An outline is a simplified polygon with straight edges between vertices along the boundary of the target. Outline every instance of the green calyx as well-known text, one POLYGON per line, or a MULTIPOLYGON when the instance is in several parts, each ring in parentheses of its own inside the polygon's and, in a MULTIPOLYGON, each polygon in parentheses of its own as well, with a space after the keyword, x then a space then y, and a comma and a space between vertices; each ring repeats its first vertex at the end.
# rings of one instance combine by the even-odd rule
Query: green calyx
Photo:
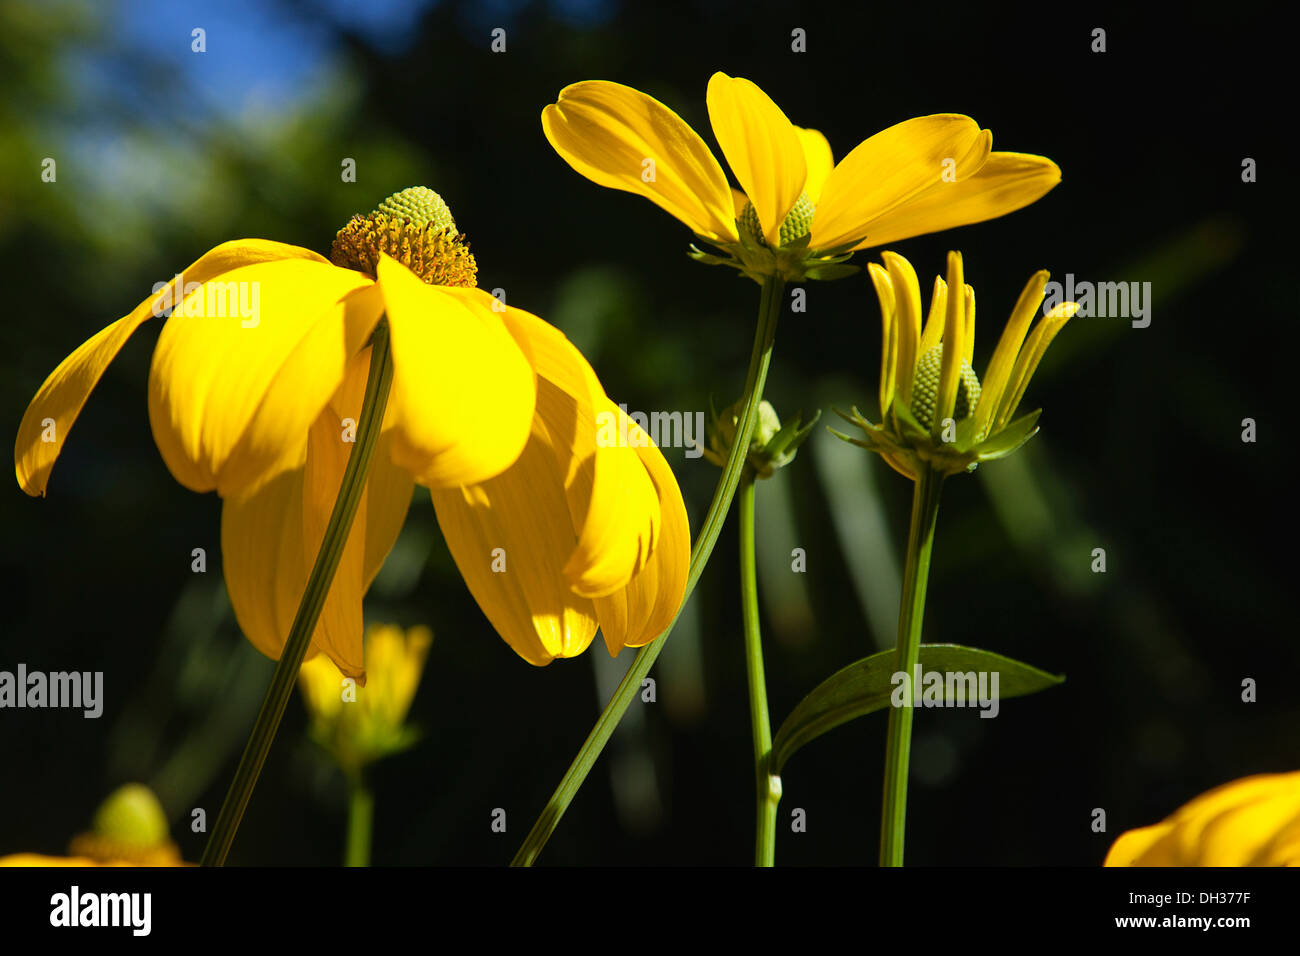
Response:
MULTIPOLYGON (((801 192, 795 203, 782 222, 779 232, 779 245, 783 247, 809 234, 811 229, 815 208, 806 192, 801 192)), ((748 202, 737 222, 743 239, 761 246, 768 246, 753 202, 748 202)))
MULTIPOLYGON (((928 430, 934 427, 943 356, 943 345, 939 344, 927 351, 916 364, 912 387, 911 411, 919 423, 928 430)), ((954 422, 959 422, 974 414, 981 392, 980 382, 969 362, 962 359, 957 393, 952 416, 954 422)))

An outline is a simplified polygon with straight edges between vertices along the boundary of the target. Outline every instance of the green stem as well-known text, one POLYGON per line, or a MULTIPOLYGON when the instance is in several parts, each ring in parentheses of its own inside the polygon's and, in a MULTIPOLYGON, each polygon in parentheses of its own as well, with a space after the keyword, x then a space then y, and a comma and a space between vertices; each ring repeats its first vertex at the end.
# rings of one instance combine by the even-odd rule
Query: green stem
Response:
POLYGON ((907 673, 912 697, 905 706, 890 708, 888 724, 881 826, 880 861, 881 866, 903 866, 903 855, 912 723, 915 703, 920 695, 913 677, 918 658, 926 592, 943 475, 924 466, 915 482, 895 660, 895 673, 907 673))
POLYGON ((772 742, 766 690, 758 605, 755 560, 755 483, 752 470, 747 468, 740 485, 738 504, 739 529, 740 585, 751 723, 755 757, 756 811, 755 865, 771 867, 774 863, 775 827, 777 806, 781 795, 780 777, 768 773, 772 742))
POLYGON ((769 277, 763 282, 758 321, 745 386, 745 406, 737 427, 737 434, 691 555, 686 587, 681 607, 663 634, 641 649, 556 789, 512 861, 512 866, 529 866, 535 861, 626 711, 641 689, 641 683, 658 657, 707 563, 736 491, 747 459, 747 452, 757 420, 780 312, 784 279, 769 277))
POLYGON ((370 863, 370 854, 374 804, 373 795, 367 786, 361 773, 349 776, 349 801, 345 857, 344 865, 348 867, 368 867, 370 863))
POLYGON ((387 323, 381 319, 373 334, 370 367, 355 440, 322 542, 289 634, 255 724, 200 862, 205 866, 223 866, 270 749, 341 558, 364 488, 384 413, 393 372, 387 323))

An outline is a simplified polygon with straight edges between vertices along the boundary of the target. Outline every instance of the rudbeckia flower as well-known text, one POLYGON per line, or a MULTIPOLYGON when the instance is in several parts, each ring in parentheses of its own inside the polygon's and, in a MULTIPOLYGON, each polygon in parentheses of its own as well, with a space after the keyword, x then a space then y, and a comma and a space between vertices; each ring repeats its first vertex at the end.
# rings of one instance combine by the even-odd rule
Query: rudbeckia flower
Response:
POLYGON ((979 462, 1005 457, 1035 435, 1040 410, 1014 418, 1032 376, 1053 338, 1078 309, 1075 302, 1057 304, 1030 332, 1030 325, 1043 300, 1049 273, 1040 270, 1027 283, 1000 338, 981 384, 972 367, 975 321, 975 290, 964 282, 961 253, 949 252, 947 282, 936 276, 926 323, 922 329, 920 289, 915 271, 904 257, 887 251, 881 256, 886 266, 870 263, 869 270, 881 307, 882 341, 879 395, 882 425, 872 425, 855 409, 846 419, 864 429, 866 440, 838 436, 880 454, 897 472, 914 479, 924 466, 946 475, 974 469, 979 462))
POLYGON ((1104 866, 1172 866, 1181 867, 1300 866, 1300 772, 1251 776, 1228 783, 1191 800, 1161 823, 1126 832, 1115 841, 1105 859, 1104 866))
POLYGON ((365 634, 364 649, 367 682, 364 688, 348 685, 339 669, 323 654, 303 663, 298 677, 311 723, 311 735, 346 772, 355 773, 376 760, 401 751, 414 744, 419 735, 404 723, 416 692, 433 635, 426 627, 415 627, 407 631, 393 625, 372 625, 365 634))
POLYGON ((717 72, 708 81, 707 106, 714 135, 742 191, 732 190, 721 166, 700 136, 667 106, 637 90, 610 81, 586 81, 570 85, 542 113, 543 130, 553 147, 572 168, 597 184, 644 196, 685 224, 699 238, 726 251, 728 260, 696 252, 701 261, 731 265, 759 280, 772 273, 788 278, 833 278, 843 274, 840 254, 1002 216, 1037 200, 1060 181, 1059 167, 1042 156, 991 151, 992 134, 966 115, 938 114, 909 119, 870 136, 835 164, 830 144, 820 131, 794 126, 783 112, 754 82, 717 72))
POLYGON ((57 857, 26 853, 0 857, 0 866, 23 867, 147 866, 154 867, 184 866, 179 849, 170 839, 164 810, 153 792, 142 784, 127 784, 114 791, 97 810, 90 831, 74 837, 69 847, 70 857, 57 857))
POLYGON ((149 319, 171 310, 154 349, 147 403, 155 441, 173 477, 193 491, 221 495, 223 568, 234 611, 246 636, 261 652, 278 659, 316 557, 349 456, 369 369, 371 334, 386 321, 393 365, 391 388, 367 485, 307 654, 323 651, 345 674, 363 679, 362 598, 401 530, 415 483, 428 488, 455 561, 488 619, 519 654, 537 666, 584 651, 600 625, 610 650, 649 643, 672 617, 684 592, 690 540, 681 493, 666 462, 654 445, 607 447, 597 444, 596 416, 617 412, 587 361, 556 328, 475 288, 476 265, 444 202, 433 191, 419 187, 393 195, 368 216, 355 216, 336 237, 330 260, 309 250, 266 240, 237 240, 213 248, 125 316, 88 340, 59 365, 37 392, 22 421, 15 445, 16 476, 26 493, 44 495, 54 461, 90 392, 130 335, 149 319))

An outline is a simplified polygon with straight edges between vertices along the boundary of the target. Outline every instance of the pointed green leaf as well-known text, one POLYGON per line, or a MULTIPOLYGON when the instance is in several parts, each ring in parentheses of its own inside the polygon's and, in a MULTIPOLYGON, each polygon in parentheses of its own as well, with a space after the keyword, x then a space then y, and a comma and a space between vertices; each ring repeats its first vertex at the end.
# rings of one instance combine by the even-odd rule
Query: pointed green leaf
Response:
POLYGON ((1007 456, 1017 450, 1038 431, 1037 421, 1041 413, 1040 409, 1012 421, 1001 431, 975 447, 974 451, 981 461, 993 460, 1007 456))
MULTIPOLYGON (((895 650, 887 650, 852 663, 825 680, 799 703, 777 732, 772 746, 772 769, 778 775, 790 756, 811 740, 850 720, 888 707, 896 686, 894 680, 895 650)), ((1030 694, 1060 684, 1064 678, 990 651, 953 644, 921 644, 919 658, 922 672, 998 672, 998 700, 1030 694)), ((976 702, 967 701, 967 706, 977 706, 976 702)))

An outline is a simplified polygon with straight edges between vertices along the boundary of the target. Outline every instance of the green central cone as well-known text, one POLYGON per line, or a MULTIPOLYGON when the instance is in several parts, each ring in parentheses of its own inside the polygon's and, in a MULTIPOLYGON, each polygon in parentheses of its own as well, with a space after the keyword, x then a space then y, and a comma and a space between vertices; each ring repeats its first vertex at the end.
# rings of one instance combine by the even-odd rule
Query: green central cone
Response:
MULTIPOLYGON (((927 351, 916 364, 912 388, 911 411, 919 423, 928 430, 933 428, 935 418, 943 355, 943 345, 939 344, 927 351)), ((953 420, 959 422, 973 414, 981 392, 981 385, 970 363, 963 359, 953 413, 953 420)))
MULTIPOLYGON (((784 246, 808 234, 812 225, 815 207, 805 192, 801 192, 800 196, 782 222, 779 233, 779 244, 784 246)), ((767 246, 756 210, 751 201, 745 207, 738 221, 739 227, 743 236, 762 246, 767 246)))

